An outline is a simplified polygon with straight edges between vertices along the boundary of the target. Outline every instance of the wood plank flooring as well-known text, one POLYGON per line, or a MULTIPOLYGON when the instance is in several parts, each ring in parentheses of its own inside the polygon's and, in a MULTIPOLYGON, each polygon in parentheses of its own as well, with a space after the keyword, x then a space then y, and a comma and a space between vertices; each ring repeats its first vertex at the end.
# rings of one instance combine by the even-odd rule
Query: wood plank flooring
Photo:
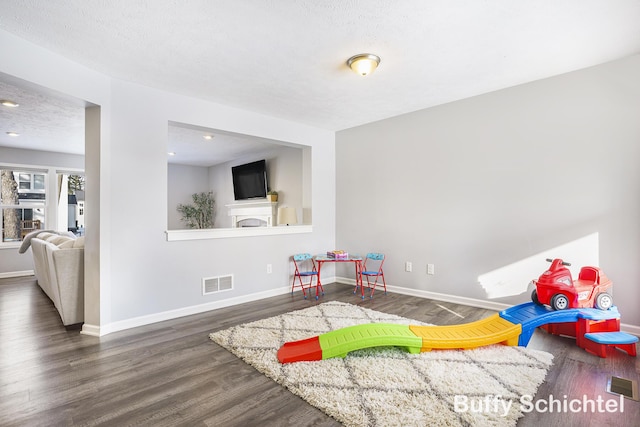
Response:
MULTIPOLYGON (((65 330, 52 303, 37 285, 33 277, 0 280, 0 426, 334 426, 341 425, 209 340, 208 333, 331 300, 342 301, 439 325, 469 322, 486 317, 491 311, 397 294, 377 294, 373 300, 361 300, 352 294, 351 286, 336 284, 325 286, 326 294, 317 302, 304 300, 300 294, 280 296, 111 334, 101 338, 80 335, 78 329, 65 330)), ((554 364, 535 398, 581 398, 585 394, 595 400, 599 394, 605 400, 615 397, 605 392, 607 380, 612 375, 638 380, 640 372, 640 360, 613 349, 604 360, 577 348, 572 339, 553 336, 537 330, 528 347, 550 352, 555 355, 554 364)), ((567 414, 531 412, 519 420, 518 426, 640 426, 640 403, 625 399, 624 413, 583 413, 567 414)))

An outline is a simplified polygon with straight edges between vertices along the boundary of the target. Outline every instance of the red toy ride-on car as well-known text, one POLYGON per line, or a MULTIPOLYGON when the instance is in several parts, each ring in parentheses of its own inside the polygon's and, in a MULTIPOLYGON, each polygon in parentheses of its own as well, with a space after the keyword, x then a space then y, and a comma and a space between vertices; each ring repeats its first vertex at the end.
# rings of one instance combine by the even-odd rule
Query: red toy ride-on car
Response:
POLYGON ((612 296, 608 292, 613 283, 599 268, 588 266, 582 267, 577 280, 572 280, 571 272, 565 267, 572 265, 560 259, 547 259, 551 264, 550 268, 541 275, 538 279, 533 281, 536 287, 531 296, 533 302, 540 305, 545 304, 550 306, 555 310, 561 310, 569 308, 590 308, 594 307, 603 310, 609 309, 613 303, 612 296))

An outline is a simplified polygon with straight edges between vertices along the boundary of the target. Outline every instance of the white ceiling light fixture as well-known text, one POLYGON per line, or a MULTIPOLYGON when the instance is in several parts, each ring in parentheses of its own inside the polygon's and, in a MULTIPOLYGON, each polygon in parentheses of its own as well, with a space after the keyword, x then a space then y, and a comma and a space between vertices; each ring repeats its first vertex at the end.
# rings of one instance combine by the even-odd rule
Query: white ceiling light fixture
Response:
POLYGON ((14 108, 19 106, 19 104, 18 103, 11 100, 7 100, 3 99, 4 100, 0 100, 0 104, 6 107, 14 108))
POLYGON ((177 154, 174 152, 168 152, 168 155, 170 156, 174 156, 177 154))
POLYGON ((7 135, 12 137, 16 137, 20 135, 19 133, 13 131, 10 131, 6 132, 7 135))
POLYGON ((353 56, 347 60, 347 65, 355 72, 363 76, 369 75, 371 73, 376 69, 379 64, 381 60, 379 56, 372 54, 358 54, 353 56))
POLYGON ((207 140, 209 140, 213 139, 213 135, 207 135, 209 134, 203 136, 203 138, 207 140))

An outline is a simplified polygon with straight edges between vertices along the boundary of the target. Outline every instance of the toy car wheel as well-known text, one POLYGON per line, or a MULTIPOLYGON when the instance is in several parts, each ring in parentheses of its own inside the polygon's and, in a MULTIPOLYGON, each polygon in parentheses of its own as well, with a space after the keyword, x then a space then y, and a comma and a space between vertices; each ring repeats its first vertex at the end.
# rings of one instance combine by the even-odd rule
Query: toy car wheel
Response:
POLYGON ((537 305, 542 305, 538 299, 537 290, 534 289, 532 292, 531 296, 531 300, 537 305))
POLYGON ((567 297, 563 294, 555 294, 551 300, 551 307, 555 310, 563 310, 569 307, 569 301, 567 297))
POLYGON ((613 304, 612 297, 610 294, 606 293, 599 293, 596 298, 595 307, 601 310, 608 310, 613 304))

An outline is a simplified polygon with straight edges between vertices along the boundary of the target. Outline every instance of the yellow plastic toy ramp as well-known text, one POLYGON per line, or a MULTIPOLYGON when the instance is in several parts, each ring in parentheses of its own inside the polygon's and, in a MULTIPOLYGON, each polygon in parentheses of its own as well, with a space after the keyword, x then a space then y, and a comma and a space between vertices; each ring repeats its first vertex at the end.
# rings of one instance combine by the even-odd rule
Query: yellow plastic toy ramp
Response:
POLYGON ((440 326, 421 326, 411 325, 410 328, 413 333, 422 338, 422 352, 429 351, 433 349, 467 349, 499 343, 512 346, 518 346, 518 338, 522 329, 521 325, 512 323, 500 317, 498 313, 481 320, 465 324, 440 326))
POLYGON ((382 323, 373 323, 371 324, 364 324, 347 327, 326 333, 319 336, 319 341, 322 352, 322 359, 326 359, 334 357, 344 357, 351 351, 373 347, 384 346, 393 346, 404 347, 411 353, 419 353, 422 345, 422 340, 411 331, 408 325, 382 323))

